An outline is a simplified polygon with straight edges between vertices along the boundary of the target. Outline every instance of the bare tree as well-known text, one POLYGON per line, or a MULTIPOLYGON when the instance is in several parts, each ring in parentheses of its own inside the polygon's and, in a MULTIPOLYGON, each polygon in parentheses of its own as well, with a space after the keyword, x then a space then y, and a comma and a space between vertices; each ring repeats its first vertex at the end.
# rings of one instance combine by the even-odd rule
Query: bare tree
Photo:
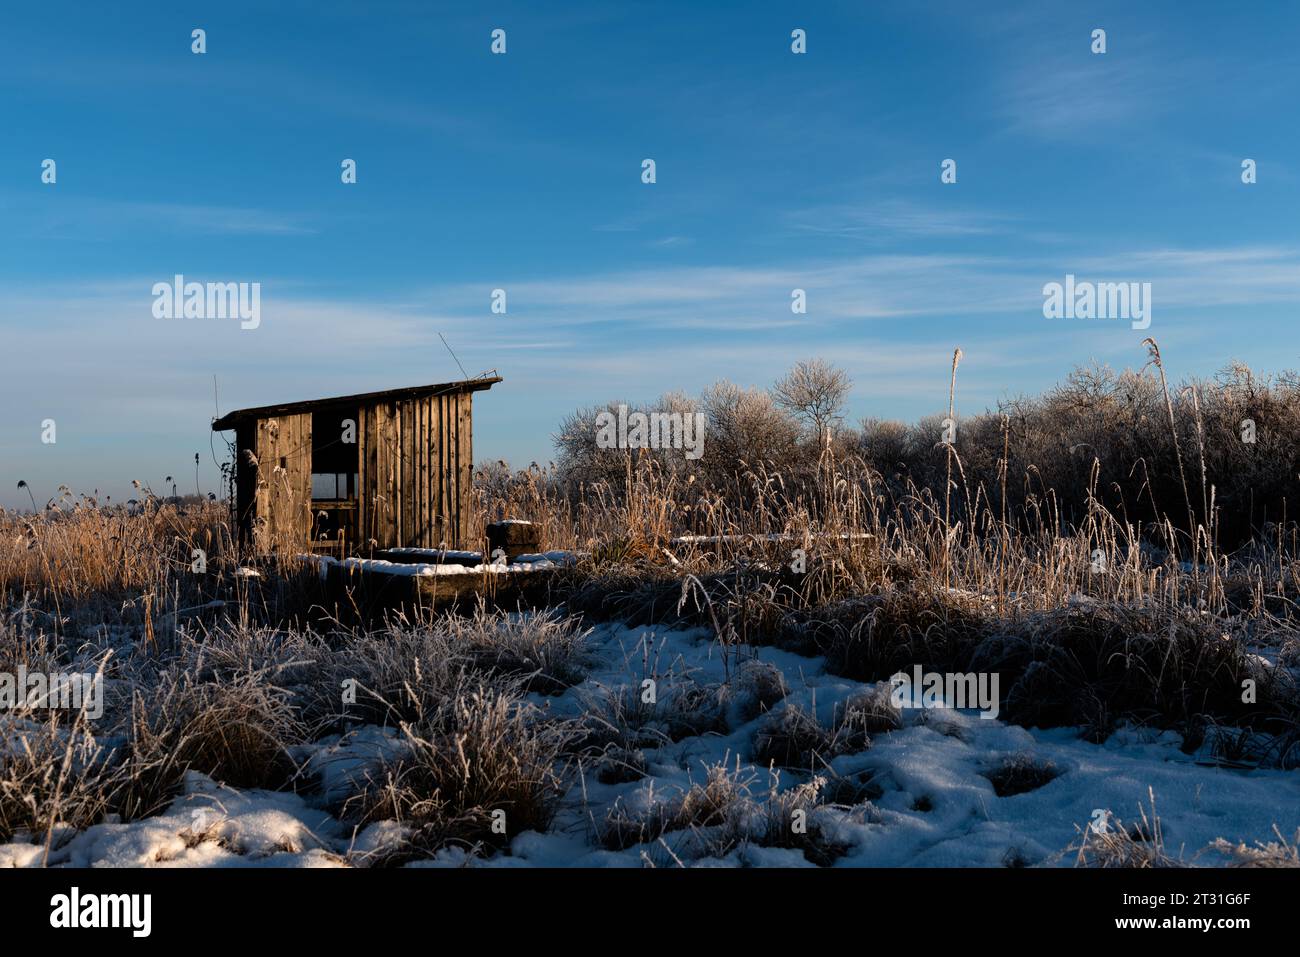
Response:
POLYGON ((670 447, 647 449, 603 449, 597 445, 598 418, 603 412, 618 417, 620 405, 628 412, 677 414, 686 417, 701 411, 699 402, 679 391, 663 394, 653 403, 636 403, 625 400, 614 400, 603 405, 579 409, 562 419, 558 431, 551 436, 558 454, 558 471, 571 484, 605 482, 617 488, 622 486, 629 458, 640 462, 645 455, 652 458, 669 474, 689 472, 693 464, 683 457, 682 449, 670 447))
POLYGON ((827 441, 832 424, 840 418, 852 381, 846 372, 820 359, 799 361, 787 375, 776 383, 771 391, 775 403, 807 424, 822 441, 827 441))
POLYGON ((777 407, 771 395, 760 389, 742 387, 725 380, 719 380, 702 392, 701 403, 706 413, 709 431, 705 454, 706 466, 719 478, 734 473, 741 461, 752 469, 760 464, 779 469, 786 465, 795 448, 798 436, 798 425, 777 407))

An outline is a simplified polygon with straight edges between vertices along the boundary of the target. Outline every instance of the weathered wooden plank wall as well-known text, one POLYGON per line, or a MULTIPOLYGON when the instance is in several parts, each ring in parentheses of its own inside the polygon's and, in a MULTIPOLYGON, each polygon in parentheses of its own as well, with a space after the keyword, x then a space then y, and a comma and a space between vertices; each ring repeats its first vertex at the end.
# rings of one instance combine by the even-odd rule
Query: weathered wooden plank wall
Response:
POLYGON ((372 462, 365 488, 371 503, 370 537, 378 548, 393 547, 399 544, 400 496, 400 457, 400 423, 396 404, 380 403, 365 409, 367 420, 367 453, 372 462))
POLYGON ((396 539, 399 544, 407 544, 410 540, 410 474, 412 435, 412 417, 408 402, 399 402, 394 404, 396 418, 394 424, 396 460, 395 465, 395 479, 396 507, 395 511, 396 539))
POLYGON ((455 507, 455 490, 451 481, 450 472, 455 448, 452 440, 450 408, 451 404, 445 396, 433 397, 437 404, 437 415, 438 419, 437 434, 430 439, 436 440, 439 486, 436 502, 436 524, 432 530, 433 534, 452 539, 445 531, 449 526, 453 527, 451 517, 455 507))
POLYGON ((471 394, 456 394, 418 398, 364 407, 358 416, 359 470, 359 525, 363 547, 465 547, 470 521, 472 474, 471 394))
POLYGON ((253 446, 257 457, 256 482, 253 497, 254 504, 253 543, 259 553, 300 551, 306 546, 311 530, 311 468, 312 418, 306 413, 257 420, 253 446))
POLYGON ((460 409, 460 424, 458 430, 460 445, 459 468, 458 474, 459 482, 458 499, 461 503, 461 508, 458 514, 457 537, 464 547, 472 543, 468 542, 472 511, 474 506, 473 479, 472 414, 473 393, 464 393, 457 396, 460 409))

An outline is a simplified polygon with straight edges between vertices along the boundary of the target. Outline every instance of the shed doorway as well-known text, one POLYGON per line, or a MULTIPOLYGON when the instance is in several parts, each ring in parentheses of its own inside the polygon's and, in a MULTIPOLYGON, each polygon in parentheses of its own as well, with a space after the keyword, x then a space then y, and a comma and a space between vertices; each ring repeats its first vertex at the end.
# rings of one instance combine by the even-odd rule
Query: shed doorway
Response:
POLYGON ((312 411, 311 500, 311 525, 310 546, 312 551, 346 556, 357 541, 359 490, 359 447, 357 439, 358 409, 344 408, 312 411))

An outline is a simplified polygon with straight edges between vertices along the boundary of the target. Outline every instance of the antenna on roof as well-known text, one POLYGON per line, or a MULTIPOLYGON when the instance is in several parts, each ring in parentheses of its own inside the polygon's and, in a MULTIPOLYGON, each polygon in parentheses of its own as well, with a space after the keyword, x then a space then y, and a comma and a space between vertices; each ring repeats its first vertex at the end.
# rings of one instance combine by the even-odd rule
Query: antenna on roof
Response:
POLYGON ((441 332, 438 333, 440 339, 449 352, 459 368, 462 374, 463 380, 468 380, 469 378, 463 366, 443 336, 441 332))

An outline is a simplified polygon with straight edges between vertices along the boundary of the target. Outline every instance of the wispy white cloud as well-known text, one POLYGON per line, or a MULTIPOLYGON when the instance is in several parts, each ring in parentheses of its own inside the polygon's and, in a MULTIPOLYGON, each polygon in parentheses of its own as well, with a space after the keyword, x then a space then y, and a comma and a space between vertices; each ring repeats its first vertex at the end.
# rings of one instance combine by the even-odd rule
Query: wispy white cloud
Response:
POLYGON ((1100 136, 1113 132, 1116 126, 1154 115, 1160 103, 1177 91, 1180 82, 1169 67, 1143 60, 1098 55, 1090 62, 1074 65, 1059 62, 1059 57, 1013 68, 1003 79, 999 90, 1001 114, 1011 130, 1056 139, 1096 140, 1100 136))
POLYGON ((128 230, 136 230, 149 234, 159 233, 195 236, 231 235, 242 236, 301 236, 317 233, 311 216, 249 207, 115 199, 85 196, 69 193, 56 204, 9 199, 6 203, 6 216, 10 233, 55 236, 73 236, 82 240, 117 240, 128 230))
POLYGON ((859 204, 831 204, 807 208, 790 213, 788 220, 798 230, 874 242, 892 242, 901 236, 916 237, 967 237, 985 235, 1005 231, 1011 221, 1009 217, 983 212, 922 204, 899 199, 859 204))

